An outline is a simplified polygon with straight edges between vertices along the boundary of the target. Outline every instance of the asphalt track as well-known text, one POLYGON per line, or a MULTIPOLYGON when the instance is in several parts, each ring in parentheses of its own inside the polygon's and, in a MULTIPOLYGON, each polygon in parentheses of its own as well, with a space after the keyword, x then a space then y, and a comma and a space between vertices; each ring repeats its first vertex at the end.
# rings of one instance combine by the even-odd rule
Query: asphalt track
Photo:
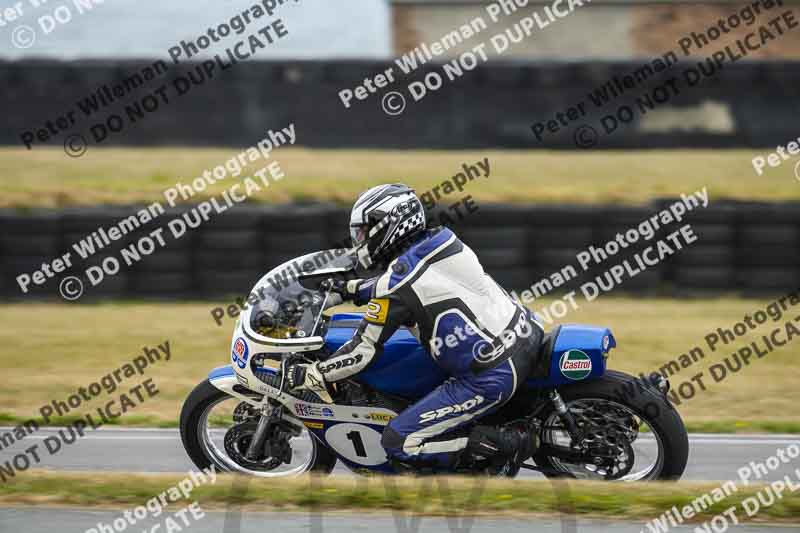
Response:
MULTIPOLYGON (((181 529, 193 533, 335 533, 386 532, 413 533, 639 533, 645 525, 640 522, 614 522, 581 520, 562 524, 558 519, 498 519, 494 518, 456 519, 449 523, 445 518, 423 517, 417 522, 407 516, 338 514, 248 513, 241 515, 241 523, 229 517, 227 524, 225 512, 207 512, 205 516, 181 529)), ((97 527, 98 522, 108 523, 120 516, 119 512, 103 511, 48 509, 0 509, 0 533, 85 533, 88 529, 97 527)), ((734 526, 729 530, 738 533, 754 533, 759 532, 780 533, 796 531, 796 526, 734 526)), ((150 531, 160 519, 145 519, 123 530, 133 532, 150 531)), ((669 529, 670 533, 692 533, 695 526, 681 526, 669 529)), ((162 524, 157 533, 165 531, 163 514, 160 518, 162 524)))
MULTIPOLYGON (((495 533, 499 531, 511 533, 536 532, 551 533, 603 533, 608 532, 637 533, 648 530, 643 522, 610 522, 606 521, 543 519, 477 518, 472 522, 449 522, 443 518, 424 517, 417 522, 404 515, 365 515, 333 513, 318 514, 304 513, 245 513, 227 515, 223 512, 207 512, 205 517, 183 528, 194 533, 244 533, 267 532, 296 533, 356 533, 376 530, 403 533, 495 533)), ((51 456, 44 454, 37 468, 90 471, 183 472, 193 469, 182 447, 177 430, 147 429, 103 429, 89 434, 51 456)), ((763 462, 778 450, 800 441, 797 435, 707 435, 695 434, 690 437, 690 461, 684 479, 720 481, 737 478, 737 469, 754 461, 763 462)), ((120 515, 120 511, 28 507, 24 508, 0 508, 0 532, 50 533, 54 531, 74 533, 94 532, 99 522, 110 523, 120 515)), ((23 450, 55 433, 56 429, 44 428, 0 451, 0 464, 23 450)), ((776 527, 758 525, 732 528, 741 533, 797 531, 796 526, 776 527)), ((162 523, 159 532, 165 531, 165 514, 158 518, 146 519, 125 531, 151 531, 155 524, 162 523)), ((761 481, 771 481, 793 473, 794 461, 768 474, 761 481)), ((669 529, 675 533, 693 533, 694 525, 669 529)), ((337 465, 335 475, 352 475, 346 468, 337 465)), ((525 477, 539 477, 535 472, 523 472, 525 477)))
MULTIPOLYGON (((92 432, 53 455, 42 454, 42 462, 34 467, 63 470, 122 471, 143 472, 185 472, 194 468, 182 447, 178 431, 170 429, 103 429, 92 432)), ((692 434, 690 438, 690 454, 689 463, 683 479, 721 481, 738 478, 736 469, 748 465, 752 461, 761 462, 793 443, 800 444, 800 435, 748 435, 692 434)), ((32 445, 55 433, 55 429, 43 428, 33 434, 0 451, 0 464, 32 445)), ((796 460, 779 467, 760 480, 768 482, 792 474, 798 465, 796 460)), ((333 474, 342 475, 351 475, 350 471, 338 464, 333 474)), ((523 477, 540 477, 537 472, 523 471, 523 477)))

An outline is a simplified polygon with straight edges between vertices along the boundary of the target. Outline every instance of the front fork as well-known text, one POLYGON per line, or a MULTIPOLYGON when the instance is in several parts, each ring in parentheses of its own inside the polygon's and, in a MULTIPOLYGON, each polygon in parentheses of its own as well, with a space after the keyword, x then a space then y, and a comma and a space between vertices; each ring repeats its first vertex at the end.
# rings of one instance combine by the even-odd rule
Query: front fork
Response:
POLYGON ((272 425, 281 420, 282 414, 282 406, 273 406, 275 407, 265 409, 261 414, 254 434, 246 452, 245 457, 250 460, 257 460, 260 456, 265 440, 272 425))

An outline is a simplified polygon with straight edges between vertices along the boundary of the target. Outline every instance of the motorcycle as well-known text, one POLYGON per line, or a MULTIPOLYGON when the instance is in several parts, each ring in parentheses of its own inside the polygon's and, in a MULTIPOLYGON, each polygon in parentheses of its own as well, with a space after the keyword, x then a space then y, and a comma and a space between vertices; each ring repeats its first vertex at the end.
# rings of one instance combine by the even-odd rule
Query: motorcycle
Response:
MULTIPOLYGON (((330 474, 337 462, 358 473, 398 473, 381 444, 382 430, 396 415, 448 379, 432 359, 412 329, 401 328, 386 342, 383 354, 360 374, 329 386, 329 394, 288 390, 283 371, 289 363, 323 361, 353 336, 364 313, 346 312, 327 316, 323 312, 344 302, 338 294, 321 290, 323 280, 356 278, 356 260, 342 248, 311 253, 283 263, 261 278, 251 292, 234 328, 230 364, 213 369, 185 400, 180 417, 180 433, 185 450, 198 469, 214 466, 219 470, 265 477, 295 476, 304 473, 330 474)), ((536 470, 547 476, 619 481, 679 479, 688 460, 688 437, 682 419, 667 398, 670 383, 657 373, 646 380, 606 368, 609 352, 617 343, 608 328, 567 324, 558 326, 544 336, 531 371, 512 399, 497 411, 480 419, 479 424, 500 427, 521 423, 535 430, 539 446, 532 458, 521 464, 507 464, 493 469, 477 460, 473 473, 513 477, 522 469, 536 470)))

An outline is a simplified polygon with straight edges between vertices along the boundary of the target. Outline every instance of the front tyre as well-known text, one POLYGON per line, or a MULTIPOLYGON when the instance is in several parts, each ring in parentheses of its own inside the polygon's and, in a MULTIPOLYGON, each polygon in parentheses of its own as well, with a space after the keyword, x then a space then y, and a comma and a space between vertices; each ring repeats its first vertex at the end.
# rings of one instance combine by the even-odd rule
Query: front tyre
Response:
POLYGON ((549 477, 566 476, 587 479, 626 481, 653 480, 676 480, 684 473, 688 459, 688 435, 682 419, 663 393, 651 386, 646 386, 637 378, 620 372, 608 371, 605 375, 597 379, 570 385, 559 389, 559 393, 580 429, 584 439, 576 445, 572 445, 567 431, 553 407, 541 415, 543 422, 540 435, 543 448, 533 458, 549 477), (570 461, 549 455, 545 445, 571 449, 594 459, 590 461, 570 461))
POLYGON ((226 445, 226 436, 229 441, 232 436, 230 427, 234 425, 236 418, 241 417, 243 412, 239 400, 225 393, 205 380, 192 391, 184 403, 180 418, 180 431, 183 445, 193 463, 200 469, 208 468, 213 464, 217 470, 227 472, 236 472, 263 477, 287 477, 309 472, 328 475, 336 464, 336 457, 305 429, 300 436, 292 438, 287 442, 291 448, 291 462, 287 464, 273 458, 267 457, 258 464, 245 464, 240 460, 235 460, 228 451, 231 447, 226 445))

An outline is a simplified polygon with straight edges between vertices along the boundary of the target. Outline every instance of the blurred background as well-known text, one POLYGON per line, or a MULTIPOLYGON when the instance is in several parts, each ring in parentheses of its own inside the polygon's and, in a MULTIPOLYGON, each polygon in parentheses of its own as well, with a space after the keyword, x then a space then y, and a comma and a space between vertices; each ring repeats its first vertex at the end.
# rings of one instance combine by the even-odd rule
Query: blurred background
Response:
MULTIPOLYGON (((214 1, 174 2, 145 6, 131 0, 98 3, 80 10, 69 0, 34 8, 24 1, 24 16, 2 28, 6 38, 20 42, 1 51, 5 115, 0 142, 19 146, 19 133, 56 117, 107 83, 112 86, 160 58, 168 63, 170 70, 115 104, 118 110, 193 69, 192 60, 227 59, 226 49, 277 18, 284 22, 288 36, 257 50, 245 65, 235 65, 137 124, 106 141, 106 145, 247 145, 266 128, 293 121, 304 130, 303 146, 354 148, 575 148, 574 129, 583 122, 594 124, 621 105, 665 85, 666 81, 727 47, 741 57, 737 41, 798 5, 790 0, 759 14, 754 25, 739 24, 703 47, 692 44, 686 56, 677 43, 741 11, 748 3, 721 0, 713 2, 596 0, 551 23, 545 13, 552 3, 532 1, 508 15, 501 11, 495 23, 487 13, 485 1, 361 0, 286 2, 272 16, 254 20, 242 34, 228 36, 174 65, 167 50, 197 37, 259 2, 214 1), (340 104, 337 93, 362 83, 392 65, 402 87, 441 67, 423 59, 413 73, 404 76, 393 60, 444 39, 445 43, 434 63, 448 63, 484 42, 490 58, 405 110, 400 118, 380 113, 380 97, 391 87, 364 101, 353 100, 350 109, 340 104), (620 80, 673 51, 684 65, 654 73, 600 110, 591 104, 582 120, 536 141, 530 126, 565 111, 616 78, 620 80), (536 11, 545 26, 523 35, 501 54, 495 54, 489 38, 509 30, 536 11), (445 37, 477 17, 484 19, 487 27, 474 36, 456 40, 445 37), (70 6, 69 15, 56 16, 58 6, 70 6)), ((800 32, 788 28, 782 35, 773 28, 774 38, 762 45, 759 38, 748 41, 755 49, 735 63, 727 59, 693 87, 686 86, 650 112, 602 139, 598 148, 721 147, 773 146, 799 136, 789 118, 797 113, 798 72, 794 62, 800 52, 800 32)), ((64 138, 57 136, 50 141, 60 145, 64 138)), ((90 118, 108 118, 102 111, 90 118)))
MULTIPOLYGON (((173 409, 210 364, 225 363, 230 320, 220 329, 208 311, 247 293, 259 277, 286 259, 344 242, 349 208, 358 193, 381 182, 404 181, 423 193, 454 179, 466 166, 489 160, 491 175, 469 181, 431 206, 430 220, 451 226, 475 249, 489 273, 510 290, 525 289, 572 263, 580 250, 602 244, 680 197, 707 187, 711 205, 686 215, 699 241, 615 288, 612 293, 565 319, 610 325, 630 357, 619 365, 631 371, 650 370, 699 343, 708 331, 734 323, 751 310, 800 287, 800 172, 795 155, 756 172, 752 160, 800 138, 800 32, 791 21, 800 19, 797 1, 759 2, 761 12, 746 25, 745 2, 595 0, 560 18, 552 16, 553 2, 530 2, 513 13, 491 18, 491 2, 460 0, 290 0, 187 58, 187 44, 260 3, 255 0, 142 2, 61 0, 37 7, 27 1, 5 2, 0 51, 0 256, 3 332, 9 363, 19 353, 56 352, 77 359, 97 362, 111 352, 176 335, 193 362, 166 372, 174 387, 163 395, 170 408, 149 412, 158 421, 174 419, 173 409), (296 129, 296 143, 272 150, 269 160, 251 162, 242 177, 276 160, 286 177, 137 261, 92 287, 84 272, 209 198, 218 197, 241 177, 221 180, 82 261, 71 246, 156 201, 166 205, 163 190, 191 181, 290 124, 296 129), (73 266, 23 293, 15 279, 72 250, 73 266), (80 277, 85 288, 79 300, 65 304, 58 285, 67 275, 80 277), (710 28, 734 15, 740 24, 700 47, 710 28), (47 324, 47 338, 18 338, 34 324, 47 324), (415 100, 431 73, 444 83, 415 100), (230 50, 253 52, 249 59, 231 63, 230 50), (522 29, 535 12, 540 19, 528 36, 522 29), (444 66, 460 65, 463 73, 449 80, 444 66), (413 56, 419 64, 411 73, 403 70, 413 56), (179 95, 180 79, 196 80, 179 95), (390 68, 394 81, 376 79, 390 68), (509 46, 497 53, 504 35, 509 46), (703 74, 687 79, 687 69, 703 74)), ((719 415, 756 429, 757 408, 732 408, 753 393, 736 383, 687 407, 694 428, 707 428, 719 415)), ((764 413, 797 426, 795 410, 784 410, 791 386, 769 378, 789 361, 791 348, 740 379, 765 386, 764 413)), ((55 385, 42 383, 7 395, 3 410, 13 420, 51 393, 55 385)), ((648 245, 642 242, 599 268, 585 272, 532 304, 536 309, 591 280, 648 245)))
MULTIPOLYGON (((14 43, 0 51, 0 88, 4 109, 0 141, 5 144, 2 204, 8 207, 59 207, 44 214, 3 214, 3 292, 10 297, 24 296, 11 280, 99 228, 119 221, 121 212, 95 206, 157 200, 159 191, 179 181, 188 181, 229 158, 229 152, 190 150, 202 147, 250 147, 274 130, 295 124, 297 145, 273 154, 292 175, 283 184, 254 197, 256 203, 329 202, 341 204, 269 209, 242 207, 215 220, 90 292, 86 296, 213 296, 244 291, 265 267, 306 251, 343 241, 345 207, 359 191, 382 181, 407 180, 423 193, 496 149, 514 149, 490 157, 495 172, 439 204, 441 211, 467 195, 479 199, 479 212, 452 220, 463 223, 465 238, 483 252, 487 268, 507 286, 522 288, 564 265, 581 248, 613 238, 617 231, 647 217, 652 202, 712 185, 712 206, 692 218, 702 241, 678 258, 627 283, 625 290, 655 290, 670 284, 679 289, 774 290, 794 287, 800 279, 798 212, 793 204, 726 205, 726 200, 795 200, 799 189, 789 163, 758 176, 747 160, 769 150, 742 152, 722 150, 684 155, 680 148, 771 148, 798 139, 800 31, 787 29, 739 61, 707 66, 702 81, 690 86, 680 73, 729 46, 738 54, 736 42, 784 12, 795 13, 794 2, 764 10, 752 26, 745 24, 685 56, 678 43, 741 11, 748 5, 735 2, 594 1, 520 39, 498 55, 490 40, 536 12, 546 21, 546 2, 533 2, 493 22, 484 1, 345 0, 335 3, 312 0, 290 1, 244 28, 175 65, 168 53, 260 3, 196 1, 143 6, 130 0, 100 3, 21 4, 22 15, 0 30, 14 43), (257 49, 251 60, 217 69, 179 96, 174 84, 207 60, 229 63, 227 50, 277 19, 288 34, 257 49), (407 87, 484 42, 489 58, 415 103, 407 87), (345 107, 338 96, 391 67, 397 82, 345 107), (404 75, 397 62, 440 41, 442 54, 404 75), (586 113, 536 137, 531 126, 552 121, 580 103, 586 113), (392 116, 382 109, 382 95, 398 88, 408 101, 402 115, 392 116), (90 145, 82 158, 69 158, 56 150, 78 134, 90 145), (478 17, 487 27, 471 38, 445 38, 478 17), (634 74, 672 53, 682 62, 659 72, 634 74), (669 99, 643 108, 640 99, 660 96, 669 79, 678 79, 669 99), (157 100, 156 109, 131 116, 129 108, 157 100), (614 118, 625 104, 636 112, 628 124, 614 118), (591 128, 588 150, 575 144, 586 124, 591 128), (598 107, 589 96, 605 87, 609 101, 598 107), (54 126, 24 150, 23 136, 47 129, 54 126), (150 81, 141 78, 155 63, 167 66, 150 81), (119 131, 109 131, 109 117, 123 117, 119 131), (119 152, 118 147, 152 147, 160 150, 119 152), (172 95, 165 103, 156 92, 162 86, 172 95), (625 150, 612 163, 610 149, 625 150), (85 113, 87 98, 98 104, 85 113), (299 147, 337 149, 297 151, 299 147), (121 97, 111 92, 127 86, 121 97), (164 147, 187 147, 173 153, 164 147)), ((194 197, 194 204, 222 190, 221 186, 194 197)), ((51 283, 41 295, 56 296, 51 283)), ((144 235, 159 224, 139 228, 144 235)))

